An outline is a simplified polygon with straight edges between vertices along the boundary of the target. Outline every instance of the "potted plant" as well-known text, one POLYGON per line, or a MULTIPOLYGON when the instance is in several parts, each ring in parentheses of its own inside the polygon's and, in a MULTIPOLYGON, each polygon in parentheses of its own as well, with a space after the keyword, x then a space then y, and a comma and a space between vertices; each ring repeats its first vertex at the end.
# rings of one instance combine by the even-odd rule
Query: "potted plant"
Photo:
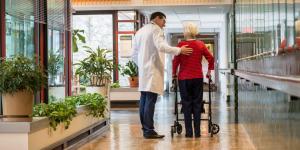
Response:
POLYGON ((108 84, 110 83, 111 79, 111 74, 113 70, 113 60, 108 58, 106 54, 112 53, 106 49, 101 49, 99 46, 95 51, 90 48, 91 47, 84 46, 88 49, 85 51, 89 54, 88 57, 76 64, 78 67, 76 70, 75 74, 81 76, 79 77, 83 79, 89 81, 86 89, 87 93, 99 93, 105 96, 107 96, 108 84))
POLYGON ((64 71, 63 70, 64 60, 62 54, 57 53, 59 52, 53 53, 55 52, 51 51, 50 52, 48 59, 48 71, 49 79, 48 77, 49 89, 49 96, 54 95, 54 93, 57 98, 64 98, 65 94, 64 89, 65 87, 62 85, 57 85, 57 84, 56 80, 58 76, 59 78, 59 73, 64 71))
POLYGON ((122 73, 120 73, 124 76, 125 75, 129 76, 128 78, 130 85, 130 87, 138 87, 139 82, 138 81, 138 66, 131 60, 126 63, 125 67, 122 68, 122 73))
POLYGON ((3 115, 8 116, 27 116, 32 114, 34 95, 36 91, 40 90, 41 87, 45 85, 47 79, 43 71, 39 65, 37 65, 34 59, 30 59, 26 57, 22 56, 17 56, 13 58, 8 58, 3 61, 0 65, 0 77, 1 81, 0 88, 0 93, 2 93, 3 107, 3 115))

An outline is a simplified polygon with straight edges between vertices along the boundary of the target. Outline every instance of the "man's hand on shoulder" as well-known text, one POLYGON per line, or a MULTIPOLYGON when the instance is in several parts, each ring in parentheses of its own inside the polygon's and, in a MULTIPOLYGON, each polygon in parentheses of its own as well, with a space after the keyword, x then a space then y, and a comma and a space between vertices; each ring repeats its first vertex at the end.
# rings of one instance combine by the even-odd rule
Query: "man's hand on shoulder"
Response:
POLYGON ((184 45, 182 46, 181 47, 181 52, 180 53, 184 55, 190 55, 193 51, 193 49, 191 48, 186 47, 189 45, 184 45))

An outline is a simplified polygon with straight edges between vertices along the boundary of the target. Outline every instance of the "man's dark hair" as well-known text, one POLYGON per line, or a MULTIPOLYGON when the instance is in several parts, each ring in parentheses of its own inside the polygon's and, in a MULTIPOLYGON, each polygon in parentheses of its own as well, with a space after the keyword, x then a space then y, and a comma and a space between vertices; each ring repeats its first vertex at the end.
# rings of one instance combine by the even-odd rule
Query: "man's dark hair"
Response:
POLYGON ((161 20, 163 17, 166 18, 166 15, 164 13, 160 12, 155 12, 151 14, 150 19, 151 20, 155 19, 158 15, 161 20))

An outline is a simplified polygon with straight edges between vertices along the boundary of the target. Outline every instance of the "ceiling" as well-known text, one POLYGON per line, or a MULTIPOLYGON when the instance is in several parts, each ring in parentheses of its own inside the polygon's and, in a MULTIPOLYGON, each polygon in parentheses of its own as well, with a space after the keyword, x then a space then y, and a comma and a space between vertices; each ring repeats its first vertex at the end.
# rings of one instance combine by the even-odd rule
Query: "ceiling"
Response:
POLYGON ((146 7, 142 9, 137 9, 141 12, 147 16, 150 16, 150 14, 156 11, 160 11, 166 14, 167 18, 166 29, 182 29, 182 24, 186 21, 191 21, 196 23, 201 28, 218 28, 223 24, 224 20, 224 15, 230 10, 231 6, 231 5, 213 5, 209 6, 179 6, 157 7, 146 7))
POLYGON ((232 0, 113 0, 100 0, 96 2, 96 0, 72 0, 74 9, 77 10, 138 10, 148 17, 152 13, 156 11, 160 11, 166 14, 167 17, 166 30, 182 30, 182 24, 186 21, 192 21, 198 24, 201 32, 201 29, 215 29, 219 28, 223 25, 224 19, 225 14, 230 11, 232 4, 232 0))
POLYGON ((228 4, 232 4, 233 0, 71 0, 73 6, 74 6, 78 8, 88 8, 92 7, 95 8, 101 8, 105 9, 113 7, 127 7, 146 6, 183 6, 202 5, 213 5, 228 4))

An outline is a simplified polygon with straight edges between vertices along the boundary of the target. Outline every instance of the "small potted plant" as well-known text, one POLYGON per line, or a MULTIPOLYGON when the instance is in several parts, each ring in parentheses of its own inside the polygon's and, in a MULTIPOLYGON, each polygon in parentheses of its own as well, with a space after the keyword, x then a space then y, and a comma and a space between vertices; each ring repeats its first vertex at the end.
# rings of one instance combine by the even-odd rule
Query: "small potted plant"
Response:
POLYGON ((129 76, 128 78, 130 85, 130 87, 138 87, 139 82, 138 81, 138 66, 131 60, 127 62, 125 66, 125 67, 122 68, 122 73, 121 73, 124 77, 125 75, 129 76))
POLYGON ((0 77, 1 81, 0 88, 0 93, 2 93, 3 107, 3 115, 8 116, 27 116, 32 114, 34 95, 35 92, 41 89, 41 87, 45 85, 47 78, 40 66, 36 64, 35 60, 22 56, 17 56, 13 58, 6 58, 0 65, 0 77))
POLYGON ((111 79, 111 74, 113 70, 113 60, 108 58, 107 55, 108 54, 112 52, 106 49, 102 49, 98 47, 95 51, 93 50, 89 47, 85 46, 85 48, 87 48, 86 52, 89 53, 88 57, 76 64, 78 67, 76 70, 75 74, 80 76, 83 80, 89 80, 88 85, 86 89, 87 93, 94 93, 96 92, 101 94, 105 96, 107 95, 108 85, 110 83, 111 79))

